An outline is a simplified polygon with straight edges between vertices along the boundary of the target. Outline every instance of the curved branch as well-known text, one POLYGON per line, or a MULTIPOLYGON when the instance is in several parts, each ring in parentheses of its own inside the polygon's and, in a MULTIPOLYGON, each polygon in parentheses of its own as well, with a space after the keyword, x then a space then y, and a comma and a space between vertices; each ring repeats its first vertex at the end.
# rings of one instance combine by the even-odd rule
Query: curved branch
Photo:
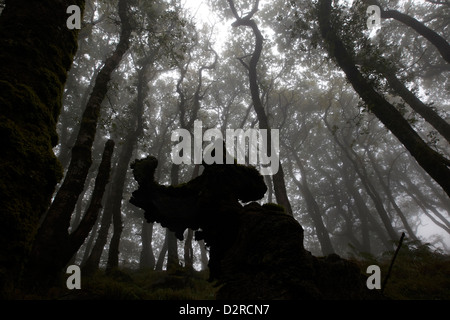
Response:
POLYGON ((330 23, 331 19, 331 0, 321 0, 319 3, 318 17, 321 34, 326 43, 328 51, 336 60, 338 64, 345 73, 349 81, 355 90, 381 122, 394 134, 416 160, 433 179, 440 184, 444 191, 450 196, 450 161, 429 147, 420 137, 396 108, 391 104, 372 87, 363 76, 356 66, 354 59, 345 47, 344 44, 330 23))
POLYGON ((381 11, 381 18, 386 19, 394 19, 402 23, 411 28, 425 38, 434 45, 441 55, 444 60, 448 63, 450 63, 450 44, 441 36, 433 30, 424 25, 423 23, 412 17, 406 14, 400 12, 396 10, 384 10, 380 4, 378 0, 366 0, 365 2, 368 4, 374 4, 380 7, 381 11))

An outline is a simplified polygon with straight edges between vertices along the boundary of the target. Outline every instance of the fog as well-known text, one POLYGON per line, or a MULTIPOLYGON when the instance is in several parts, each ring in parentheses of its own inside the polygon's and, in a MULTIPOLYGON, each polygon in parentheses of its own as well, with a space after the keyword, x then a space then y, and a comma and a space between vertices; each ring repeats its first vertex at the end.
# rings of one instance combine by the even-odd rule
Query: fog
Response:
MULTIPOLYGON (((388 266, 404 232, 399 265, 408 264, 407 259, 425 252, 446 262, 450 253, 450 123, 450 86, 449 3, 445 1, 341 1, 331 4, 327 1, 164 1, 112 1, 86 0, 79 31, 75 24, 77 11, 64 12, 70 34, 76 34, 76 50, 61 42, 62 50, 77 52, 54 64, 62 71, 71 59, 70 68, 58 76, 64 79, 59 98, 50 85, 36 88, 43 105, 53 105, 45 99, 53 96, 55 108, 35 117, 35 125, 20 116, 33 113, 26 102, 20 112, 13 108, 27 93, 4 95, 11 105, 4 114, 29 130, 17 146, 43 144, 50 160, 41 162, 31 151, 8 151, 3 157, 5 181, 15 179, 18 187, 2 189, 6 208, 16 208, 11 203, 24 203, 23 208, 34 208, 29 224, 19 221, 20 208, 3 215, 21 230, 7 243, 26 245, 26 249, 17 251, 17 268, 30 278, 44 278, 47 286, 69 265, 81 266, 82 275, 92 277, 95 272, 118 270, 130 278, 137 272, 148 272, 153 294, 172 272, 195 272, 201 279, 229 273, 222 262, 239 265, 228 250, 237 250, 257 239, 243 237, 241 221, 236 212, 281 212, 299 226, 297 240, 315 257, 335 256, 359 263, 363 274, 366 264, 388 266), (24 191, 42 185, 44 199, 37 205, 37 196, 24 191), (58 168, 41 176, 46 182, 31 182, 43 168, 58 168), (234 160, 256 171, 247 171, 234 164, 234 160), (16 168, 11 163, 23 158, 16 168), (374 5, 379 11, 367 10, 374 5)), ((14 5, 1 0, 0 25, 13 26, 14 5)), ((13 83, 7 76, 15 54, 4 50, 3 80, 13 83)), ((261 239, 282 239, 284 232, 275 224, 261 239)), ((196 299, 198 290, 206 292, 200 299, 215 297, 203 283, 185 297, 196 299)), ((24 53, 23 63, 31 65, 49 50, 36 58, 24 53)), ((4 150, 15 150, 15 139, 5 138, 4 150)), ((420 296, 398 296, 392 291, 389 298, 413 299, 420 296)), ((7 245, 1 255, 9 258, 13 251, 7 245)), ((13 275, 11 282, 18 283, 21 276, 13 275)), ((225 288, 217 297, 228 297, 225 288)), ((43 58, 42 68, 51 69, 43 58)), ((282 298, 299 298, 290 293, 282 298)), ((6 119, 1 126, 9 130, 6 119)))

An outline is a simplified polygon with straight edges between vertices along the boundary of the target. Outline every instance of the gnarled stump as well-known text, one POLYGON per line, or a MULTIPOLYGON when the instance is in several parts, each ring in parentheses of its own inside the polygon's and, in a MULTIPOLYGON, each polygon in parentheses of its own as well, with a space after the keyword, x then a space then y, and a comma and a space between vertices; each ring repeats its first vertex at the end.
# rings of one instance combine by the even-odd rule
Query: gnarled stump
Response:
POLYGON ((255 168, 238 165, 207 165, 202 175, 185 184, 174 186, 161 186, 154 181, 154 173, 158 163, 154 157, 134 161, 132 166, 134 175, 140 187, 132 193, 131 203, 145 210, 145 218, 150 222, 157 222, 175 232, 179 239, 183 239, 183 231, 188 228, 196 230, 196 240, 204 239, 210 250, 210 258, 209 265, 211 278, 218 280, 222 285, 217 294, 217 299, 374 299, 382 297, 378 292, 367 289, 365 276, 361 274, 356 265, 333 254, 325 258, 316 258, 303 247, 303 228, 292 216, 285 214, 283 208, 274 204, 260 205, 254 201, 244 206, 238 201, 247 202, 262 199, 267 188, 262 177, 255 168))

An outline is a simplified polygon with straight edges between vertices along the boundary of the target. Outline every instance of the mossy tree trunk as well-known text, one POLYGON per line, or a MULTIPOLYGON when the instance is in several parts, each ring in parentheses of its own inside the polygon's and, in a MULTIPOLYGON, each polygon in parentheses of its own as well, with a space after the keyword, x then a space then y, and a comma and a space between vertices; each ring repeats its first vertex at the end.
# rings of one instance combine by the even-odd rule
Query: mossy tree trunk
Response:
POLYGON ((0 296, 17 283, 32 242, 36 234, 39 219, 46 211, 55 188, 62 175, 60 166, 52 150, 57 143, 56 124, 61 107, 63 90, 77 47, 77 30, 69 30, 65 24, 69 16, 66 12, 68 6, 77 5, 83 10, 85 0, 49 0, 35 1, 15 0, 6 2, 6 6, 0 17, 0 104, 1 108, 0 121, 0 175, 2 183, 0 185, 0 250, 0 296))
POLYGON ((121 32, 119 42, 114 52, 105 62, 98 76, 82 117, 81 124, 75 144, 72 150, 72 157, 63 183, 55 197, 39 230, 32 251, 27 269, 28 276, 34 279, 38 276, 44 286, 53 281, 64 266, 64 261, 61 260, 61 253, 68 244, 68 230, 72 214, 79 196, 84 189, 85 181, 92 163, 92 147, 96 134, 96 129, 102 103, 108 90, 108 86, 112 73, 119 65, 128 48, 132 29, 128 15, 127 0, 120 0, 118 4, 118 11, 121 21, 121 32))

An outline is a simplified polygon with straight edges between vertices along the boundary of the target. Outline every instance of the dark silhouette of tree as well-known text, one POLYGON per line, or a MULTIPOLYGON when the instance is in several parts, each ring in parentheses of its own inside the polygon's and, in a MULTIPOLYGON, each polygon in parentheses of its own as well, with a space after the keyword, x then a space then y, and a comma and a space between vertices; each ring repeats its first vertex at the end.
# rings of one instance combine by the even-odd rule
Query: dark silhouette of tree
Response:
POLYGON ((115 50, 105 62, 96 79, 94 87, 88 101, 81 120, 81 124, 75 144, 72 150, 71 160, 63 183, 55 197, 38 232, 28 264, 28 272, 31 278, 35 278, 34 274, 39 274, 43 283, 50 280, 54 280, 57 273, 61 271, 67 261, 61 261, 61 251, 67 246, 68 234, 67 230, 70 224, 71 217, 79 196, 83 189, 92 161, 92 146, 95 138, 101 106, 108 90, 108 86, 112 73, 119 65, 128 48, 132 29, 131 22, 128 16, 128 0, 120 0, 118 4, 118 11, 121 21, 121 32, 120 39, 115 50))

